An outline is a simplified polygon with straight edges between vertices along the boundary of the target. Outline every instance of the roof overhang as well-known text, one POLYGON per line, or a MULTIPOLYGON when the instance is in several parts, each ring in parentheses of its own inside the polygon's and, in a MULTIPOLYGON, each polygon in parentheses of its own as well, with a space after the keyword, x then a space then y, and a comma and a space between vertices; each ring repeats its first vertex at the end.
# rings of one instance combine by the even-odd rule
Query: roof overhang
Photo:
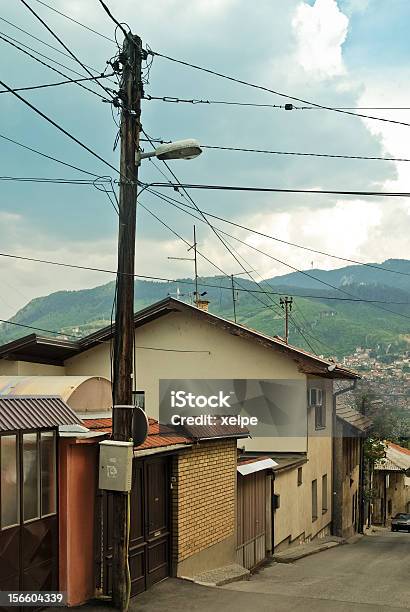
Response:
POLYGON ((261 471, 274 468, 279 465, 273 460, 269 458, 261 459, 260 460, 256 459, 253 461, 237 465, 237 472, 243 476, 244 476, 261 471))

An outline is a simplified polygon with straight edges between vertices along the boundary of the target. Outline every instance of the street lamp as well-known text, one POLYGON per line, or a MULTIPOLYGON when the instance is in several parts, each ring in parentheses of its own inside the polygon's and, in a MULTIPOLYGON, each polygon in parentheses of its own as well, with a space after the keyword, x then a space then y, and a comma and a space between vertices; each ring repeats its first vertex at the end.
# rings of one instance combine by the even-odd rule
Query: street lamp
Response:
POLYGON ((147 152, 136 152, 136 165, 139 166, 142 159, 146 159, 154 157, 164 161, 176 159, 182 159, 189 160, 197 157, 203 152, 197 140, 193 139, 186 139, 162 144, 153 151, 147 152))

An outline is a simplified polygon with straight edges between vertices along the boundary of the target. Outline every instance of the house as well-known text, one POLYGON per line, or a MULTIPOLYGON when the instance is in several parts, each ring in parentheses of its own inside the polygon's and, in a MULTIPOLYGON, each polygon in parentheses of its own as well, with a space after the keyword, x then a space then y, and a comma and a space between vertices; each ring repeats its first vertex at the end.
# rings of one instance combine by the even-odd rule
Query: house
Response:
POLYGON ((399 512, 406 512, 410 513, 410 450, 400 446, 391 442, 385 442, 385 459, 381 459, 375 463, 373 475, 373 490, 374 494, 373 505, 373 523, 377 524, 388 525, 392 517, 399 512))
POLYGON ((365 478, 364 467, 364 443, 366 436, 372 425, 372 420, 348 406, 336 404, 336 417, 334 437, 334 473, 333 484, 334 498, 333 521, 333 534, 347 539, 357 533, 362 533, 365 521, 364 502, 364 482, 365 478))
MULTIPOLYGON (((160 381, 230 381, 239 396, 248 383, 253 392, 250 413, 259 411, 262 400, 275 406, 284 417, 290 417, 295 428, 280 436, 275 429, 238 441, 242 458, 253 458, 260 468, 261 456, 278 464, 244 475, 238 472, 238 490, 257 488, 266 501, 264 544, 261 532, 251 528, 254 550, 245 565, 251 565, 274 550, 330 534, 332 519, 332 488, 333 380, 356 380, 357 374, 340 365, 288 344, 280 337, 270 337, 169 297, 135 314, 135 390, 144 391, 146 412, 156 420, 160 417, 160 381), (258 472, 263 472, 275 485, 260 485, 258 472)), ((78 341, 68 341, 33 334, 0 347, 0 389, 2 376, 81 376, 111 379, 110 346, 113 330, 107 327, 78 341)), ((189 550, 196 552, 196 546, 187 535, 181 537, 181 553, 172 552, 174 573, 185 577, 206 568, 209 559, 214 565, 229 557, 218 552, 226 546, 230 557, 235 536, 230 527, 222 530, 227 536, 216 542, 213 554, 204 552, 209 546, 198 552, 198 561, 190 560, 189 550)), ((231 454, 237 443, 231 440, 225 445, 231 454)), ((237 550, 244 544, 238 531, 237 550)), ((200 448, 212 443, 197 439, 200 448)), ((197 502, 201 508, 205 501, 203 496, 197 502)), ((231 483, 226 489, 236 494, 231 483)), ((178 462, 184 459, 178 451, 178 462)), ((145 577, 145 584, 149 584, 151 578, 145 577)))

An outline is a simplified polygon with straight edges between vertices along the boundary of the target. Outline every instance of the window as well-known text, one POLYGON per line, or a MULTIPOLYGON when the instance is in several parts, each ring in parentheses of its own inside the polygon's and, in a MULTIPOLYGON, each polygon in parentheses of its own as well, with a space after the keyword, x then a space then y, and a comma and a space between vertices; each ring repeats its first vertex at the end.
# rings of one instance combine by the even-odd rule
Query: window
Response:
POLYGON ((16 435, 5 435, 0 437, 0 451, 1 473, 0 495, 1 503, 1 522, 0 526, 2 529, 19 524, 19 509, 18 486, 18 474, 17 451, 18 447, 16 435))
POLYGON ((318 517, 318 509, 317 488, 317 480, 313 480, 312 483, 312 522, 314 522, 318 517))
POLYGON ((322 514, 326 513, 328 509, 328 487, 327 474, 326 474, 322 476, 322 514))
POLYGON ((325 395, 322 389, 320 388, 311 387, 308 394, 309 406, 315 410, 315 429, 322 429, 326 427, 326 416, 325 395))
POLYGON ((42 432, 40 440, 41 448, 41 515, 44 516, 56 513, 56 449, 55 432, 42 432))
POLYGON ((38 442, 38 433, 28 433, 23 435, 23 520, 28 521, 40 517, 39 480, 38 442))
POLYGON ((298 468, 297 479, 297 485, 300 486, 302 485, 303 480, 302 467, 300 467, 298 468))

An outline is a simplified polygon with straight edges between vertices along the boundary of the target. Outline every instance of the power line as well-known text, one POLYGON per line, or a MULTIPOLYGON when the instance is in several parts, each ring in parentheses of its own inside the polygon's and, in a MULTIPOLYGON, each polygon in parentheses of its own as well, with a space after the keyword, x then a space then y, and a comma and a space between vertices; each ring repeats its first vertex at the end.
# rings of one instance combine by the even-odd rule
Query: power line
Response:
MULTIPOLYGON (((196 203, 188 192, 183 185, 182 185, 173 171, 169 166, 165 160, 162 160, 166 167, 178 184, 178 190, 180 187, 185 195, 194 206, 201 216, 206 224, 209 226, 218 239, 223 245, 225 248, 240 266, 244 273, 248 275, 253 282, 257 282, 253 278, 250 272, 241 262, 235 254, 232 249, 221 236, 220 234, 200 210, 196 203)), ((265 306, 270 307, 259 298, 257 299, 265 306)), ((150 139, 146 132, 142 130, 145 136, 150 140, 150 139)), ((260 287, 262 286, 259 283, 255 283, 260 287)), ((249 268, 249 265, 246 261, 246 263, 249 268)), ((275 304, 276 308, 279 306, 275 304)), ((169 184, 173 184, 170 181, 169 184)))
POLYGON ((174 189, 178 188, 202 190, 214 190, 240 192, 257 192, 280 193, 300 193, 322 195, 336 195, 376 197, 410 197, 410 192, 388 192, 366 191, 329 190, 309 189, 291 189, 264 187, 252 187, 240 186, 220 185, 194 184, 186 183, 182 184, 174 183, 153 183, 148 184, 153 187, 165 187, 174 189))
POLYGON ((395 124, 410 127, 410 123, 362 114, 363 113, 356 113, 349 110, 345 110, 338 108, 322 105, 305 99, 290 95, 259 85, 234 77, 221 73, 211 69, 200 66, 159 53, 150 49, 148 53, 155 56, 161 57, 169 61, 183 65, 212 75, 221 78, 256 89, 268 92, 278 96, 297 101, 315 108, 344 114, 356 117, 368 119, 395 124))
MULTIPOLYGON (((36 57, 27 51, 11 41, 13 40, 19 44, 24 46, 28 48, 32 51, 52 61, 58 65, 63 67, 68 70, 81 77, 83 77, 82 74, 52 59, 45 55, 38 52, 24 44, 17 41, 11 37, 5 38, 4 36, 9 36, 2 33, 0 33, 0 39, 9 44, 42 65, 48 68, 63 77, 69 79, 68 75, 64 73, 40 59, 36 57), (12 40, 7 40, 9 38, 12 40)), ((101 99, 105 101, 106 99, 97 92, 87 87, 81 83, 76 83, 82 88, 97 96, 101 99)))
MULTIPOLYGON (((350 293, 339 287, 337 287, 310 274, 282 261, 263 251, 243 241, 236 237, 226 233, 218 228, 218 231, 235 239, 242 243, 246 246, 270 258, 283 264, 299 273, 303 274, 310 277, 320 283, 328 286, 335 290, 343 293, 349 296, 358 299, 355 295, 350 293)), ((370 304, 374 307, 394 315, 399 316, 403 318, 410 319, 410 316, 405 315, 397 312, 391 311, 385 308, 374 303, 370 304)), ((196 218, 200 220, 197 216, 196 218)))
POLYGON ((90 27, 62 12, 47 4, 41 0, 33 0, 35 1, 51 10, 60 15, 93 33, 106 40, 110 42, 115 42, 114 40, 103 34, 90 27))
POLYGON ((43 157, 51 160, 81 172, 100 179, 100 176, 96 174, 83 169, 77 166, 71 164, 49 155, 23 144, 4 135, 0 133, 0 138, 10 142, 18 146, 28 150, 43 157))
MULTIPOLYGON (((259 149, 239 147, 214 145, 207 145, 201 144, 201 149, 219 150, 235 152, 241 152, 267 154, 271 154, 287 156, 317 157, 322 158, 352 159, 359 160, 372 160, 398 162, 410 162, 410 158, 395 158, 391 157, 369 156, 359 155, 337 154, 306 152, 298 152, 280 151, 264 149, 259 149)), ((163 144, 173 142, 170 140, 161 140, 157 139, 152 141, 163 144)), ((143 142, 146 140, 142 139, 140 140, 143 142)))
MULTIPOLYGON (((43 89, 68 84, 77 84, 86 81, 94 81, 107 78, 106 74, 100 76, 90 77, 86 77, 78 79, 70 79, 54 83, 43 84, 39 85, 22 87, 14 88, 13 91, 27 91, 43 89)), ((0 94, 7 93, 11 93, 7 90, 0 90, 0 94)))
MULTIPOLYGON (((80 66, 91 76, 93 76, 92 72, 88 68, 71 50, 53 30, 28 3, 26 0, 19 0, 47 30, 60 44, 80 66)), ((108 94, 111 99, 113 98, 112 93, 98 81, 96 82, 103 91, 108 94)))
POLYGON ((68 137, 105 164, 119 174, 119 171, 112 164, 108 162, 98 154, 74 136, 45 114, 32 104, 10 88, 7 84, 0 80, 0 85, 4 87, 25 104, 40 116, 68 137))
MULTIPOLYGON (((323 251, 315 249, 282 239, 276 236, 267 234, 225 218, 202 210, 206 216, 222 221, 228 224, 257 235, 291 246, 329 257, 335 259, 379 270, 406 276, 410 276, 410 273, 392 269, 381 265, 373 264, 353 259, 340 256, 323 251)), ((183 206, 191 208, 191 207, 167 195, 168 196, 163 196, 183 206)), ((148 188, 147 191, 161 197, 162 194, 148 188)))
MULTIPOLYGON (((39 183, 62 184, 90 185, 94 185, 97 179, 93 180, 77 179, 54 178, 42 177, 22 177, 0 176, 0 181, 27 182, 39 183)), ((100 183, 104 182, 109 183, 109 178, 101 177, 100 183)), ((100 179, 100 177, 97 178, 100 179)))
MULTIPOLYGON (((3 17, 0 16, 0 20, 4 22, 23 33, 51 49, 60 54, 71 59, 72 59, 69 54, 46 42, 40 38, 32 34, 26 30, 9 21, 3 17)), ((91 65, 86 66, 98 74, 100 71, 93 67, 91 65)), ((116 81, 111 81, 114 83, 116 81)))
POLYGON ((360 160, 372 160, 398 162, 410 162, 410 158, 397 158, 373 156, 356 155, 336 154, 332 154, 305 152, 299 152, 279 151, 263 149, 244 148, 228 146, 206 145, 201 144, 201 148, 237 152, 255 153, 264 154, 270 154, 288 156, 316 157, 323 158, 351 159, 360 160))
MULTIPOLYGON (((114 275, 118 274, 116 270, 73 264, 51 260, 47 260, 7 253, 0 252, 0 257, 24 261, 74 269, 105 273, 114 275)), ((398 302, 374 300, 370 300, 362 298, 349 298, 308 294, 296 294, 294 292, 292 296, 307 299, 315 299, 352 302, 373 303, 378 303, 394 305, 410 305, 410 302, 398 302)), ((134 274, 134 278, 153 281, 194 285, 193 281, 181 279, 148 275, 134 274)), ((217 285, 200 281, 201 286, 215 289, 231 291, 231 286, 217 285)), ((235 291, 250 293, 258 293, 265 294, 265 291, 252 290, 247 288, 236 287, 235 291)), ((162 224, 165 226, 188 246, 192 246, 191 244, 161 220, 162 224)), ((216 267, 229 281, 230 275, 221 269, 213 262, 206 258, 208 262, 216 267)), ((269 291, 268 293, 272 295, 281 296, 285 295, 283 291, 269 291)), ((157 216, 141 203, 140 206, 150 214, 159 220, 157 216)), ((204 258, 204 253, 198 253, 204 258)))
MULTIPOLYGON (((258 103, 235 101, 204 99, 190 98, 192 99, 186 99, 173 96, 154 96, 146 94, 144 98, 149 101, 159 101, 167 103, 188 103, 194 105, 219 105, 238 106, 264 108, 269 108, 280 109, 288 111, 299 110, 322 110, 315 106, 296 106, 292 104, 278 105, 274 104, 258 103)), ((362 107, 358 106, 350 107, 339 107, 333 107, 337 110, 410 110, 410 107, 362 107)))

